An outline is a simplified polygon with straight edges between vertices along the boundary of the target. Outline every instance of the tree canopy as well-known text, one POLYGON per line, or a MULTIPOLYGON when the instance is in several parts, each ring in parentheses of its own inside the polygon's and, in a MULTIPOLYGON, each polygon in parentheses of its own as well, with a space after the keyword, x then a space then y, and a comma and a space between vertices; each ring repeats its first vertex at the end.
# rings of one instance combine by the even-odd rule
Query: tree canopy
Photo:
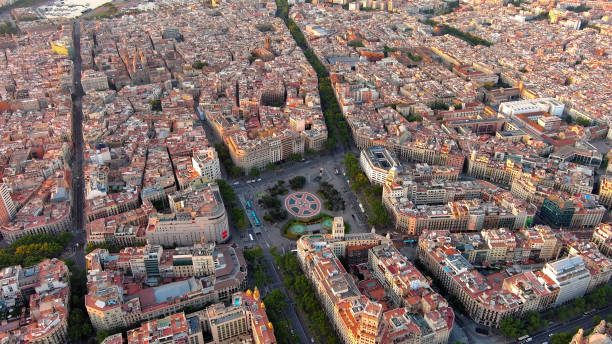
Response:
POLYGON ((289 180, 289 184, 291 188, 295 190, 303 188, 306 182, 306 178, 303 176, 297 176, 289 180))
POLYGON ((63 232, 58 235, 44 234, 26 235, 16 240, 6 249, 0 249, 0 268, 17 265, 21 265, 27 267, 37 264, 42 261, 49 258, 56 258, 60 256, 68 244, 72 241, 73 235, 69 232, 63 232))

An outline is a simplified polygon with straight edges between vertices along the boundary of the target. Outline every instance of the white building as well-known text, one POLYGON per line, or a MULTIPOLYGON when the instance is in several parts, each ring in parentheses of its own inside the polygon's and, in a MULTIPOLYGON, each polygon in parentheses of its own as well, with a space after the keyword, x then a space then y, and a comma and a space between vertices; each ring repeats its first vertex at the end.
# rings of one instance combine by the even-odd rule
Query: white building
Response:
POLYGON ((197 151, 199 152, 194 152, 192 159, 193 166, 200 176, 208 178, 210 180, 215 180, 220 178, 221 174, 220 169, 220 165, 217 153, 215 149, 211 147, 204 149, 197 151))
POLYGON ((587 269, 581 256, 573 256, 553 262, 547 263, 541 271, 552 280, 559 288, 559 292, 554 306, 558 306, 585 295, 591 279, 591 275, 587 269))
POLYGON ((105 147, 96 148, 95 152, 93 151, 88 152, 91 163, 94 164, 103 165, 111 161, 112 157, 111 156, 110 150, 108 147, 104 146, 105 147))
POLYGON ((17 211, 14 203, 11 197, 10 191, 8 186, 5 182, 0 185, 0 225, 9 222, 15 215, 17 211))
POLYGON ((509 116, 517 114, 530 113, 544 111, 556 116, 562 117, 565 106, 563 103, 553 98, 539 98, 537 99, 523 100, 500 103, 499 111, 504 114, 509 116))
POLYGON ((380 185, 384 184, 390 169, 393 167, 400 166, 400 164, 392 153, 384 147, 378 146, 372 146, 361 151, 360 158, 360 165, 362 170, 369 179, 371 183, 380 185))

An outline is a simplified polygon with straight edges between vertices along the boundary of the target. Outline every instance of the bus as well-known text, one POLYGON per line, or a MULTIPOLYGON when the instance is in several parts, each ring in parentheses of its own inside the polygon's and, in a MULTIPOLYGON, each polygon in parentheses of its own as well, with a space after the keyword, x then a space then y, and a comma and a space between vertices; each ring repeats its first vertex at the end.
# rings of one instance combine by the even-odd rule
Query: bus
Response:
POLYGON ((254 241, 254 239, 252 235, 253 234, 249 234, 250 240, 253 241, 254 241))
POLYGON ((251 214, 255 222, 256 226, 260 226, 261 224, 254 211, 252 210, 251 209, 251 214))
POLYGON ((522 342, 522 341, 527 339, 531 336, 527 335, 525 335, 523 336, 518 338, 517 340, 518 342, 522 342))
POLYGON ((246 203, 246 207, 247 209, 251 209, 251 204, 249 200, 247 200, 246 203))

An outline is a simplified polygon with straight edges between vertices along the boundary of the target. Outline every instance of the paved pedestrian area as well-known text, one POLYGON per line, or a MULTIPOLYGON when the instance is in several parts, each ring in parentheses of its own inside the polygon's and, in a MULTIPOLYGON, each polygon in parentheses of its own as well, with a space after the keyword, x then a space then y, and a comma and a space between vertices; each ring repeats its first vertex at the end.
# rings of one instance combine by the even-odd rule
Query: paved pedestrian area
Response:
POLYGON ((307 192, 294 192, 286 197, 285 202, 285 206, 288 212, 293 216, 299 218, 307 218, 315 216, 319 214, 321 209, 321 202, 317 196, 311 193, 307 192))

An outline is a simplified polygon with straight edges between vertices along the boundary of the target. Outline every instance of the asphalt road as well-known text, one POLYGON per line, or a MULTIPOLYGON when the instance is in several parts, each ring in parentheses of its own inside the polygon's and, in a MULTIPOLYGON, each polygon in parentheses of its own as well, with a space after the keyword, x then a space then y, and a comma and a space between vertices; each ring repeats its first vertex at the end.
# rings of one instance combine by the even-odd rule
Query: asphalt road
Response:
POLYGON ((300 343, 309 343, 311 336, 307 332, 307 327, 297 313, 297 306, 285 288, 281 278, 274 265, 274 259, 268 249, 263 249, 264 258, 271 282, 266 286, 266 293, 274 289, 279 289, 286 297, 286 305, 284 313, 291 322, 292 327, 296 334, 300 339, 300 343))
POLYGON ((531 343, 536 344, 540 344, 546 342, 550 342, 550 337, 552 334, 573 331, 574 327, 579 327, 585 330, 589 329, 594 326, 592 318, 597 315, 604 319, 606 319, 609 314, 612 314, 612 304, 606 307, 587 315, 581 314, 571 320, 555 324, 549 327, 547 331, 533 335, 531 343))
POLYGON ((71 92, 72 105, 71 126, 72 147, 71 168, 72 173, 71 204, 72 228, 74 239, 72 244, 73 248, 78 242, 79 247, 74 253, 72 258, 81 269, 85 267, 83 247, 85 243, 85 190, 83 170, 84 145, 83 138, 83 124, 82 97, 84 93, 81 83, 81 69, 80 34, 80 24, 77 19, 73 23, 72 39, 73 53, 72 59, 73 63, 72 87, 71 92))

